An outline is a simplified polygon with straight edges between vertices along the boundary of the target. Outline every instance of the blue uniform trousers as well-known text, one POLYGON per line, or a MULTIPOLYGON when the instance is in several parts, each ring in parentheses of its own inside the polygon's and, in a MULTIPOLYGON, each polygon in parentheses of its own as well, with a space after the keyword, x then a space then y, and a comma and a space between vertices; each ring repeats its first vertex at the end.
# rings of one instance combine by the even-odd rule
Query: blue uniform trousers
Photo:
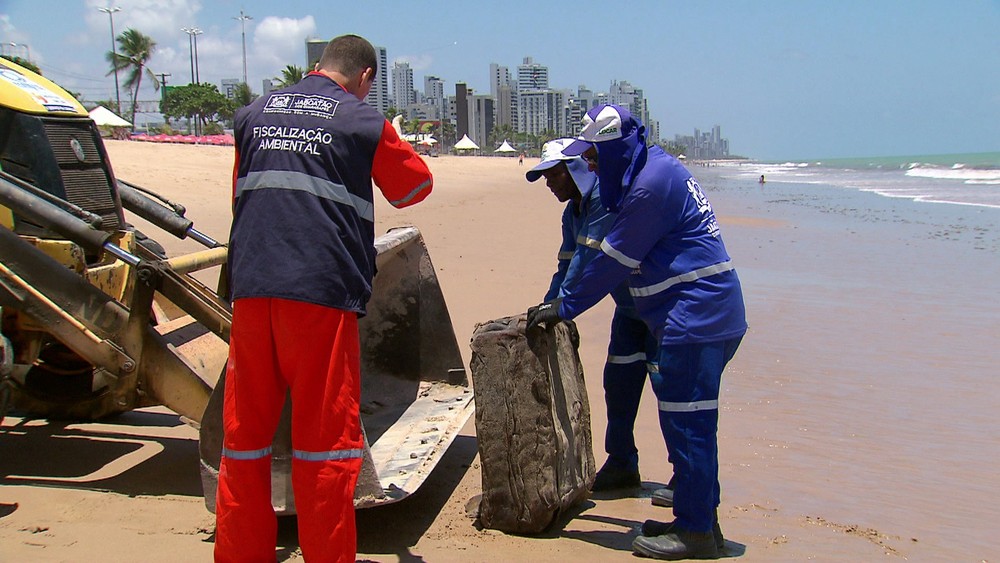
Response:
POLYGON ((673 510, 677 527, 693 531, 708 532, 712 530, 715 510, 720 502, 719 470, 717 437, 719 391, 723 370, 735 353, 743 336, 721 341, 680 345, 664 345, 660 347, 659 366, 660 378, 653 381, 655 393, 659 402, 659 420, 674 472, 674 493, 673 510))
POLYGON ((656 364, 659 347, 647 326, 642 320, 623 313, 620 308, 616 308, 612 321, 607 361, 605 365, 603 380, 608 421, 605 438, 605 449, 613 466, 638 471, 638 453, 633 434, 634 425, 647 374, 654 380, 659 378, 656 364))

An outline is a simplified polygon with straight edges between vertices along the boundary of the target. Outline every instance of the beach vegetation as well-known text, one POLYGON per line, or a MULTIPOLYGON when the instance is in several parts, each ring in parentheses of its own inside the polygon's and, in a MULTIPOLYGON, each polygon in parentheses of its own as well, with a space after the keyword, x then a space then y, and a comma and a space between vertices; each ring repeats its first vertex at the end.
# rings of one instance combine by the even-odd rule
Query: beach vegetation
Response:
POLYGON ((17 56, 4 55, 0 55, 1 57, 25 68, 39 75, 43 75, 41 69, 36 65, 30 61, 21 57, 17 56))
POLYGON ((233 99, 234 109, 236 109, 247 106, 255 100, 258 96, 258 95, 254 93, 248 84, 242 82, 236 86, 233 91, 233 99))
POLYGON ((673 141, 660 142, 659 146, 666 152, 676 157, 682 155, 684 155, 687 151, 687 146, 673 141))
POLYGON ((160 83, 158 78, 147 65, 152 56, 157 43, 151 38, 130 27, 115 38, 118 45, 117 52, 112 51, 106 52, 106 58, 111 65, 111 69, 106 75, 122 72, 127 73, 123 85, 126 89, 131 90, 131 122, 135 124, 136 102, 143 75, 149 76, 155 90, 159 91, 160 83))
POLYGON ((278 87, 282 88, 294 85, 301 81, 307 73, 306 69, 290 64, 281 70, 281 76, 274 78, 277 82, 278 87))
POLYGON ((214 84, 200 83, 173 88, 166 94, 160 104, 160 112, 168 119, 175 119, 186 118, 195 120, 196 124, 202 127, 220 120, 231 119, 236 108, 234 102, 225 97, 214 84))

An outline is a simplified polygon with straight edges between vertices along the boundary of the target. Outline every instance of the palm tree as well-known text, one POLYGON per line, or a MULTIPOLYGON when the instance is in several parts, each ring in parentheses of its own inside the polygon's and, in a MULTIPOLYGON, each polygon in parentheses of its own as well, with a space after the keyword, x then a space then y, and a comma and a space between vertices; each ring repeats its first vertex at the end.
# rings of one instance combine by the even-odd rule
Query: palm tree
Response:
POLYGON ((303 79, 306 73, 306 70, 300 67, 293 65, 288 65, 281 71, 282 76, 276 79, 278 82, 279 87, 286 87, 294 85, 303 79))
POLYGON ((119 45, 118 52, 106 52, 106 58, 113 68, 106 75, 110 75, 116 72, 127 71, 127 76, 123 86, 132 90, 131 105, 131 122, 135 124, 136 103, 142 77, 144 73, 148 75, 154 86, 154 90, 158 90, 160 85, 156 75, 145 65, 152 57, 156 44, 152 38, 130 28, 126 30, 115 39, 119 45))

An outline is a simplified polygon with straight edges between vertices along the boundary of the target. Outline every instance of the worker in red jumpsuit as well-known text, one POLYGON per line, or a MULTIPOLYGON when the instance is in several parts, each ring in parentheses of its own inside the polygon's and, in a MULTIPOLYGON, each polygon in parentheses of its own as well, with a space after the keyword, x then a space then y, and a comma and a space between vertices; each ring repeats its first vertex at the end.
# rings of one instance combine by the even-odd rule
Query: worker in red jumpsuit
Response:
POLYGON ((364 103, 378 70, 376 52, 368 41, 354 34, 331 39, 315 69, 298 84, 266 94, 235 115, 234 219, 231 232, 228 263, 233 303, 233 318, 224 399, 224 440, 218 488, 215 557, 216 561, 275 561, 276 518, 271 505, 270 449, 288 389, 292 403, 292 480, 299 525, 299 543, 306 561, 355 561, 357 543, 353 499, 364 448, 360 420, 360 353, 357 318, 365 313, 375 268, 373 182, 395 208, 419 203, 431 192, 433 179, 427 166, 378 111, 364 103))

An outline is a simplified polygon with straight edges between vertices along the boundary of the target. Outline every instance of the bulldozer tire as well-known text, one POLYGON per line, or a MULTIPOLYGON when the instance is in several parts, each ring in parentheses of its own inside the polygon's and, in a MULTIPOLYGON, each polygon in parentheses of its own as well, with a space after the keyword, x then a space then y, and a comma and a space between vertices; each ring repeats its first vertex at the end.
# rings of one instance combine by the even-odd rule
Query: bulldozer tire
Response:
POLYGON ((12 408, 34 416, 64 420, 95 420, 121 413, 128 409, 117 407, 112 400, 108 386, 93 387, 96 375, 94 368, 60 343, 50 343, 40 355, 38 363, 27 372, 24 383, 11 385, 12 408))

